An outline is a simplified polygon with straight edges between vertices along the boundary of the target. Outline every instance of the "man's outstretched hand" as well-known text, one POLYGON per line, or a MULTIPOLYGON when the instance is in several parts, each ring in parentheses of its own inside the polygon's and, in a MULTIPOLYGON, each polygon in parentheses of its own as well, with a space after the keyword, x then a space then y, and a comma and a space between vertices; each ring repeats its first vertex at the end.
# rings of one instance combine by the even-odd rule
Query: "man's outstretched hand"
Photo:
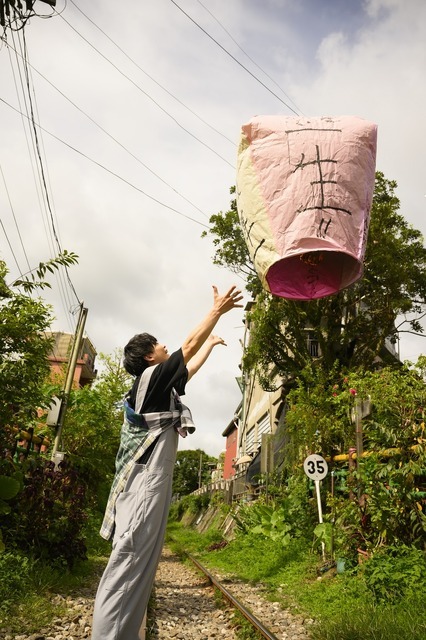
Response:
POLYGON ((233 285, 224 295, 220 295, 216 286, 213 284, 214 304, 213 306, 215 311, 222 315, 235 308, 240 308, 244 305, 238 304, 243 298, 242 292, 233 285))

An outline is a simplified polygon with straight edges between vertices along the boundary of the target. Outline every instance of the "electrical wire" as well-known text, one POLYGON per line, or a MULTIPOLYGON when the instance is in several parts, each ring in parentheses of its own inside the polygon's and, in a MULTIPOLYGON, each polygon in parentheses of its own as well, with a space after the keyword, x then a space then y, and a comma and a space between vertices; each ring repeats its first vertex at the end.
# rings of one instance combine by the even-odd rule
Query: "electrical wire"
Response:
POLYGON ((126 79, 150 100, 180 128, 188 135, 190 136, 218 157, 232 168, 234 169, 234 165, 231 163, 219 153, 206 143, 204 142, 180 123, 176 118, 157 102, 154 98, 132 79, 127 75, 105 55, 100 51, 86 38, 67 20, 61 15, 61 19, 82 39, 126 79))
POLYGON ((222 137, 235 147, 235 141, 231 140, 228 136, 220 131, 201 117, 201 116, 189 107, 145 70, 117 43, 79 7, 74 0, 70 0, 71 4, 97 29, 129 60, 143 73, 153 82, 186 109, 199 120, 213 131, 222 137))
POLYGON ((296 115, 301 115, 294 109, 272 90, 234 56, 222 45, 212 36, 198 23, 185 11, 180 6, 175 0, 170 0, 179 10, 211 40, 253 78, 260 84, 270 93, 276 98, 285 106, 296 115))
MULTIPOLYGON (((40 171, 34 166, 35 148, 31 128, 29 128, 29 132, 33 148, 33 154, 31 151, 25 118, 21 117, 22 125, 25 137, 35 188, 44 229, 51 256, 55 255, 53 239, 48 220, 45 201, 42 197, 42 188, 40 175, 40 171)), ((14 81, 16 94, 19 106, 22 110, 20 91, 19 93, 16 74, 11 55, 11 51, 15 52, 16 65, 20 79, 21 91, 25 107, 28 124, 30 119, 26 102, 26 94, 22 77, 18 56, 22 59, 22 45, 19 36, 21 32, 18 31, 17 34, 19 46, 21 50, 21 54, 16 50, 15 35, 12 31, 12 39, 15 47, 11 47, 9 43, 7 43, 10 64, 14 81)), ((66 313, 67 321, 70 321, 68 309, 71 303, 68 295, 68 291, 64 283, 62 269, 56 270, 54 275, 59 287, 60 297, 66 313)))
MULTIPOLYGON (((47 134, 59 142, 94 164, 120 180, 137 191, 156 203, 169 210, 207 229, 209 228, 207 225, 187 215, 173 207, 166 204, 135 185, 101 163, 95 160, 69 143, 60 138, 39 124, 34 121, 34 125, 47 134)), ((0 97, 0 101, 11 109, 25 118, 28 117, 15 107, 3 98, 0 97)))
POLYGON ((22 272, 19 263, 8 235, 5 227, 1 218, 0 219, 0 224, 2 228, 12 255, 14 259, 19 273, 22 275, 22 272))
MULTIPOLYGON (((56 269, 54 275, 57 282, 62 302, 66 311, 67 318, 69 321, 69 310, 72 306, 73 303, 69 294, 69 289, 66 285, 67 278, 64 277, 67 275, 66 269, 56 269)), ((45 165, 45 171, 50 195, 51 193, 52 216, 54 217, 59 243, 59 251, 62 244, 59 231, 59 226, 53 199, 53 191, 51 186, 46 153, 45 150, 43 136, 40 134, 40 144, 44 159, 45 165)), ((37 97, 34 88, 34 82, 31 73, 32 66, 29 61, 28 51, 27 50, 25 59, 28 69, 28 75, 31 80, 31 84, 35 110, 37 114, 38 121, 40 121, 40 115, 38 110, 37 97)), ((53 258, 56 252, 53 249, 52 254, 53 258)), ((49 232, 50 230, 50 225, 48 224, 49 232)))
MULTIPOLYGON (((40 170, 45 199, 50 216, 51 226, 56 244, 60 253, 63 252, 59 239, 54 218, 47 186, 46 178, 43 160, 41 155, 40 144, 35 119, 33 103, 31 93, 29 73, 29 69, 27 65, 27 50, 25 37, 25 33, 23 30, 24 58, 24 68, 28 99, 30 110, 30 123, 33 131, 36 151, 36 156, 40 170)), ((66 266, 64 268, 69 285, 79 303, 80 301, 79 296, 78 296, 66 266)))
MULTIPOLYGON (((28 62, 29 67, 39 75, 46 82, 75 108, 81 113, 106 135, 117 144, 148 171, 179 196, 192 206, 207 219, 208 215, 175 188, 152 169, 103 127, 86 112, 74 102, 53 83, 32 65, 28 62)), ((17 55, 21 55, 16 50, 8 44, 8 47, 13 49, 17 55)))
MULTIPOLYGON (((293 100, 284 90, 275 79, 268 74, 242 47, 229 31, 223 24, 200 0, 196 0, 204 9, 217 23, 229 37, 242 53, 275 85, 282 93, 294 106, 302 115, 302 113, 300 109, 293 100)), ((70 1, 74 4, 73 0, 70 1)))
MULTIPOLYGON (((12 214, 13 218, 20 242, 23 253, 25 257, 28 268, 31 269, 31 265, 30 265, 27 253, 25 248, 20 230, 12 203, 9 191, 7 185, 3 170, 0 163, 0 171, 3 181, 6 193, 12 214)), ((21 269, 17 263, 19 273, 22 275, 21 269)))

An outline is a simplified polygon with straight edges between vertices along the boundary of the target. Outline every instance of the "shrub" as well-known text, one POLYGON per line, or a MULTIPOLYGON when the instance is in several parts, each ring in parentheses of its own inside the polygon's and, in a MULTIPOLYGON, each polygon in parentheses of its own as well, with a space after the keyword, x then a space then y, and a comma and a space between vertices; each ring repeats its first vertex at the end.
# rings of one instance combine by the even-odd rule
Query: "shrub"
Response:
POLYGON ((56 470, 53 462, 40 458, 38 459, 28 459, 23 466, 23 490, 10 502, 12 509, 1 521, 6 548, 16 548, 51 563, 65 561, 70 568, 76 560, 84 558, 87 553, 83 535, 83 530, 86 519, 86 488, 76 468, 63 461, 56 470))
POLYGON ((376 603, 394 602, 406 596, 415 595, 418 585, 426 582, 426 554, 418 549, 405 546, 391 546, 374 554, 363 566, 363 574, 368 588, 374 596, 376 603))

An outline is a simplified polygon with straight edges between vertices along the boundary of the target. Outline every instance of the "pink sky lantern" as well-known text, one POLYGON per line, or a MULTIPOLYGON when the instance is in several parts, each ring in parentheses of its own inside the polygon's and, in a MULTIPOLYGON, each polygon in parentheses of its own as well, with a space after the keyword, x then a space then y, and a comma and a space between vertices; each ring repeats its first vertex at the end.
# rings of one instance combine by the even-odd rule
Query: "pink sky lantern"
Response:
POLYGON ((313 117, 257 116, 243 126, 238 155, 237 182, 237 203, 239 216, 251 258, 265 289, 278 296, 291 299, 308 300, 324 297, 336 293, 357 281, 362 275, 375 177, 377 125, 357 117, 313 117))

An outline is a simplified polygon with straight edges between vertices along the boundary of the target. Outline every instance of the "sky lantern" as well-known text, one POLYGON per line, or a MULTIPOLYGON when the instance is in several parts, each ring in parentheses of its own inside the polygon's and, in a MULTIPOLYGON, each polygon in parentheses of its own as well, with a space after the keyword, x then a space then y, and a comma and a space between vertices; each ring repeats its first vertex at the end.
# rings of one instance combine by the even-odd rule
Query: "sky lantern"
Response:
POLYGON ((377 124, 352 116, 330 117, 289 117, 276 115, 255 117, 242 127, 238 156, 237 177, 237 204, 239 216, 250 255, 264 288, 275 295, 289 299, 310 300, 332 295, 356 282, 362 276, 375 178, 377 124))

